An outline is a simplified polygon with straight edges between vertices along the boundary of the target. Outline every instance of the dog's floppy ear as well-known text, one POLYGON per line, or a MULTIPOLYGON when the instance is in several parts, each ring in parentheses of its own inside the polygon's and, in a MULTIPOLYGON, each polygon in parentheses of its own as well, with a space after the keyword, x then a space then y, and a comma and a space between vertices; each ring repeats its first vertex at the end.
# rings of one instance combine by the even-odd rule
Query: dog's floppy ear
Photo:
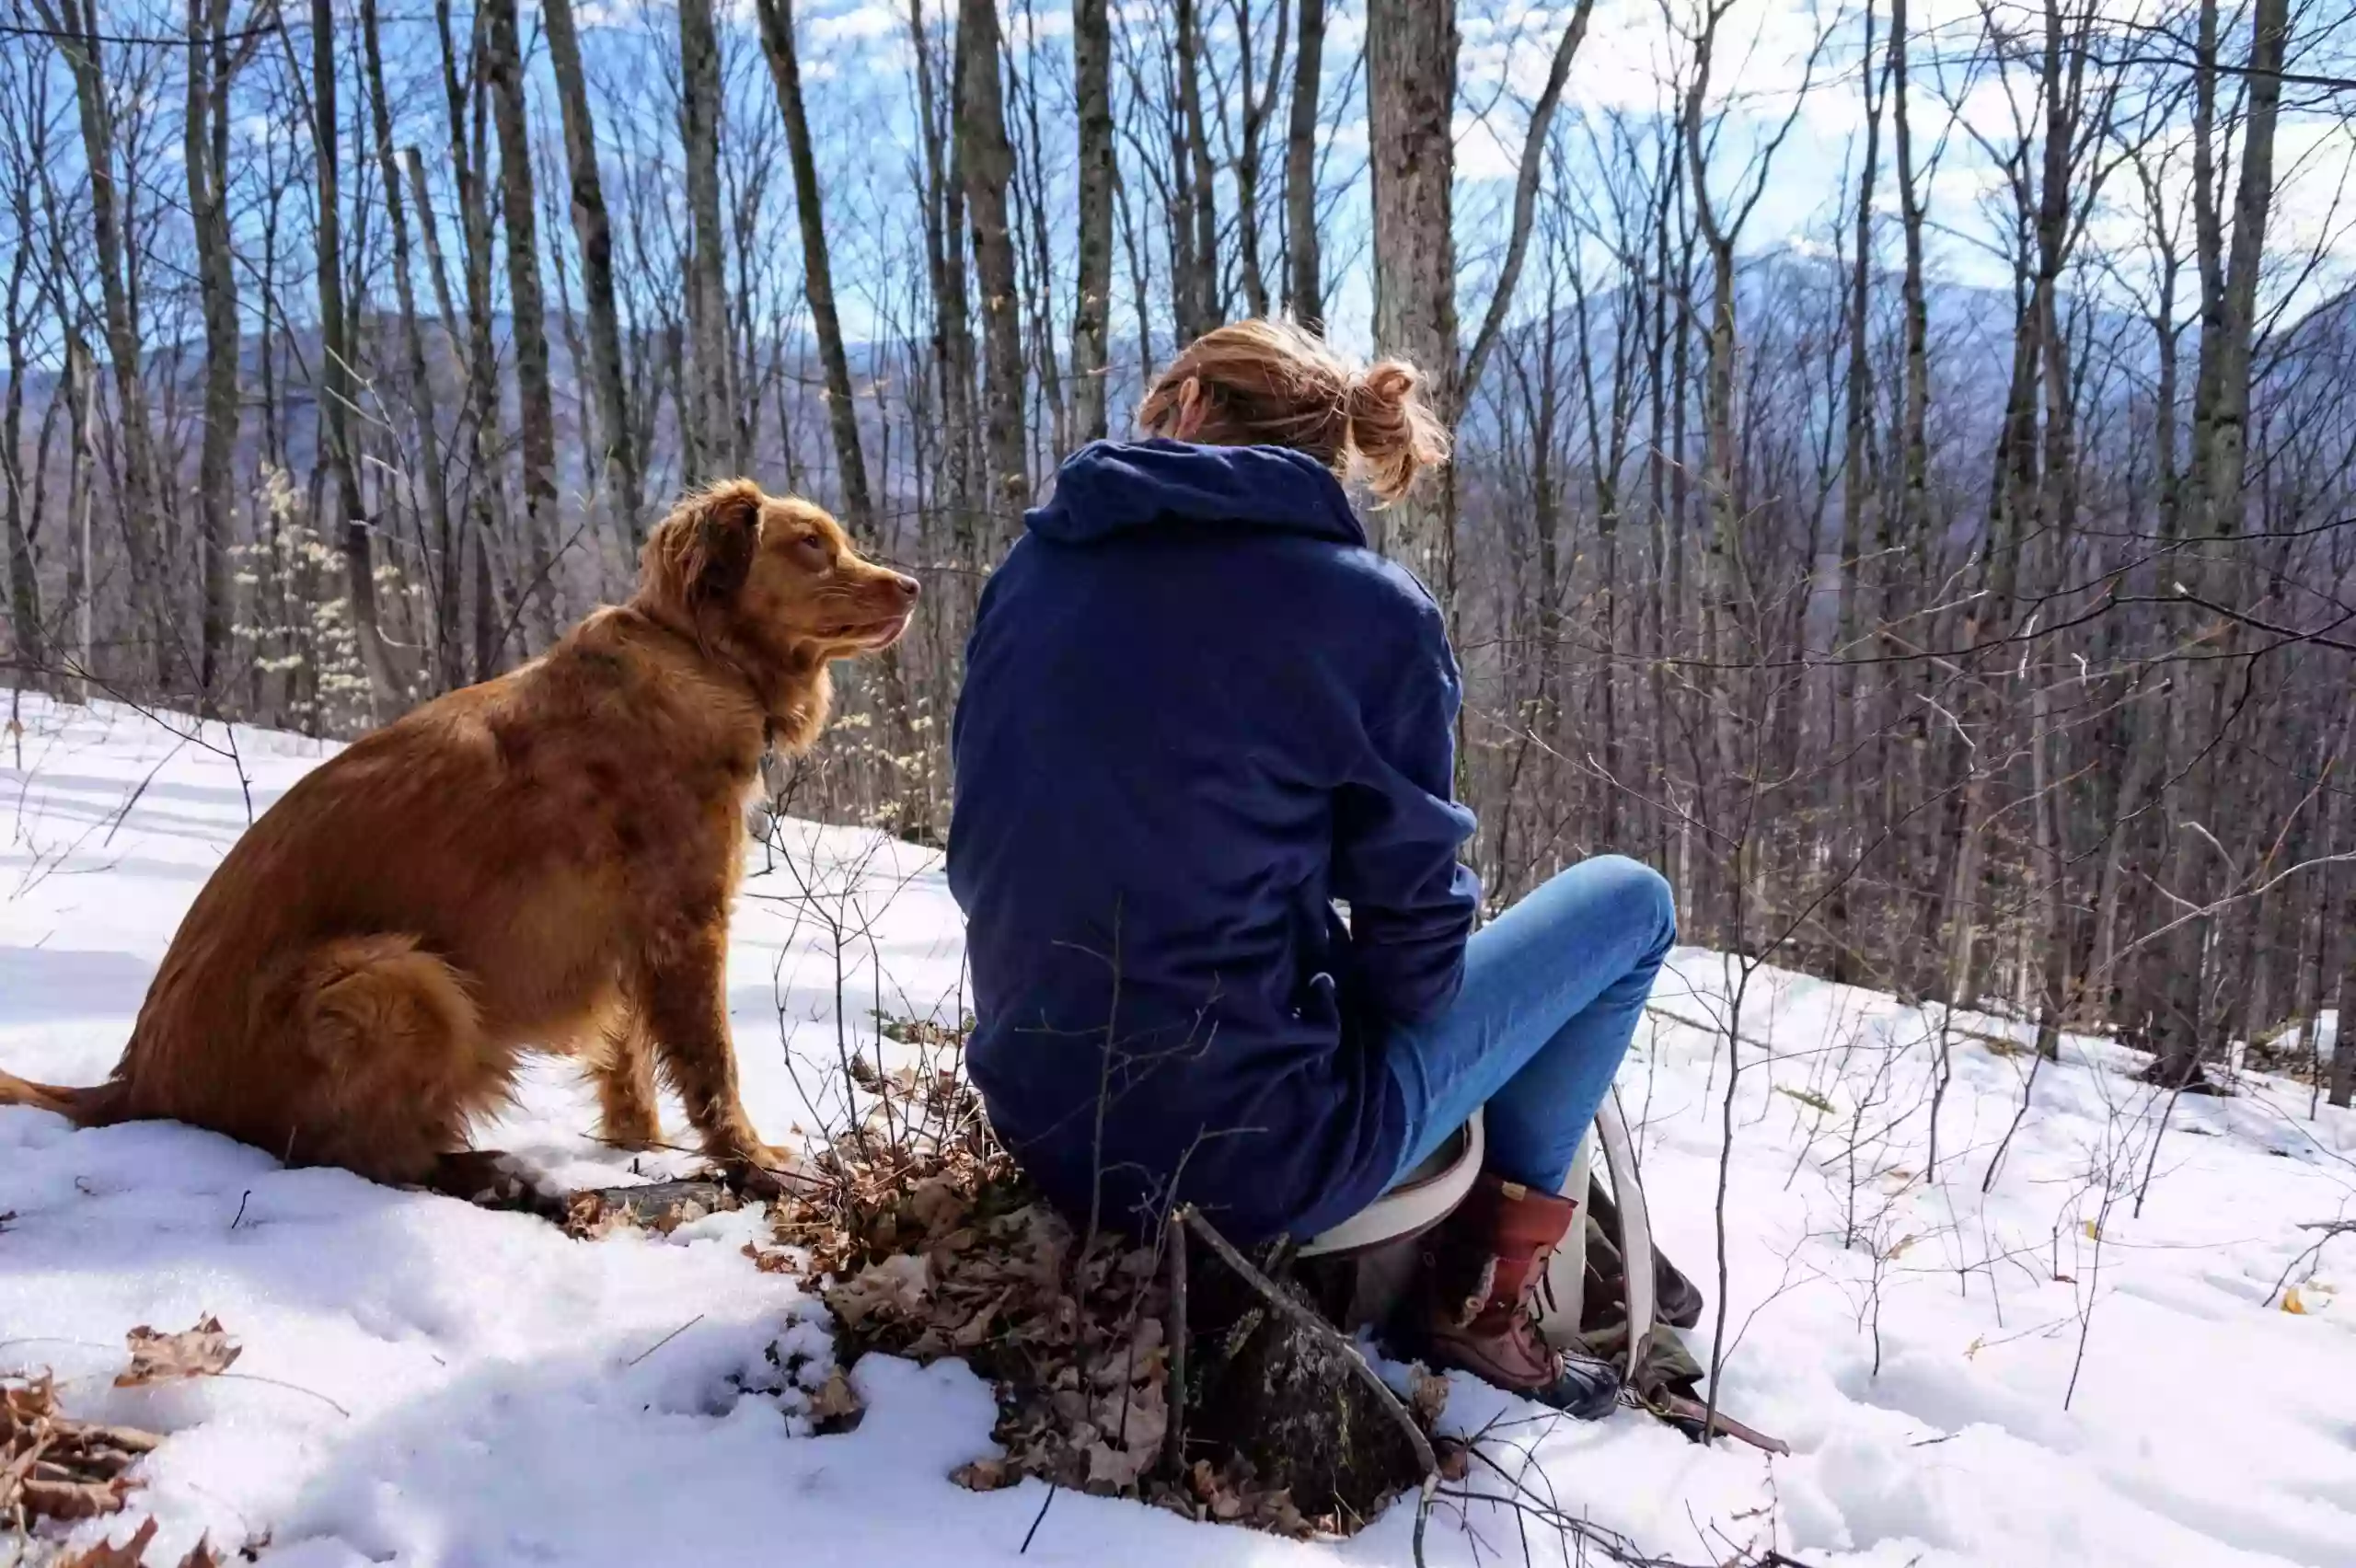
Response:
POLYGON ((761 491, 749 479, 730 480, 686 499, 651 533, 642 555, 641 593, 689 611, 730 599, 744 584, 758 542, 761 491))

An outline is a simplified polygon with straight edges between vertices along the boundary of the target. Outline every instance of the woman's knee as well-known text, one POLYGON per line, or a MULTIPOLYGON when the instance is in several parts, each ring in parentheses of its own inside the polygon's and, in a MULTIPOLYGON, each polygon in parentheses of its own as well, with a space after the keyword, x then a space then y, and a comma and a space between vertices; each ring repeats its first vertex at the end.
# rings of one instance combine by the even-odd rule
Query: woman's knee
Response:
POLYGON ((1665 952, 1674 942, 1677 932, 1674 888, 1660 872, 1640 861, 1622 855, 1604 855, 1585 863, 1590 873, 1602 881, 1608 895, 1631 924, 1655 932, 1654 951, 1665 952))

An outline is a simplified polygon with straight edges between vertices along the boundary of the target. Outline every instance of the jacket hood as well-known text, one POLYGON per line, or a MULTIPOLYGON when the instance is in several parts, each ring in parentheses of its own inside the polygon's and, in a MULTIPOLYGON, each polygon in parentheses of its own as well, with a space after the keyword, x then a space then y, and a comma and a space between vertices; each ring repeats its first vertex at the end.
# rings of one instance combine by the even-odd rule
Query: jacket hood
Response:
POLYGON ((1086 544, 1170 519, 1244 525, 1364 547, 1367 537, 1336 476, 1308 454, 1283 447, 1205 445, 1155 439, 1133 443, 1094 442, 1074 453, 1060 467, 1052 499, 1025 515, 1028 531, 1061 544, 1086 544))

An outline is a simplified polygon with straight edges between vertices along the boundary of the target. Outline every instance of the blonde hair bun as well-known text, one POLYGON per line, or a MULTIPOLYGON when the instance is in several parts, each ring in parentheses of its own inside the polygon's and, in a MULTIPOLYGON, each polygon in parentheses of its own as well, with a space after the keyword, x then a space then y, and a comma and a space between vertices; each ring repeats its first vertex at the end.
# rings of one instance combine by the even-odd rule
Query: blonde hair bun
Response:
POLYGON ((1422 470, 1448 460, 1448 430, 1421 396, 1422 376, 1414 365, 1392 358, 1361 368, 1315 334, 1288 320, 1263 318, 1231 323, 1207 331, 1186 347, 1157 379, 1139 408, 1139 422, 1149 432, 1212 444, 1283 446, 1308 453, 1340 474, 1355 468, 1380 502, 1400 500, 1422 470))
POLYGON ((1347 443, 1356 455, 1368 487, 1385 502, 1396 501, 1409 489, 1420 470, 1446 462, 1450 448, 1447 431, 1420 395, 1422 375, 1411 363, 1387 358, 1353 376, 1346 391, 1347 443))

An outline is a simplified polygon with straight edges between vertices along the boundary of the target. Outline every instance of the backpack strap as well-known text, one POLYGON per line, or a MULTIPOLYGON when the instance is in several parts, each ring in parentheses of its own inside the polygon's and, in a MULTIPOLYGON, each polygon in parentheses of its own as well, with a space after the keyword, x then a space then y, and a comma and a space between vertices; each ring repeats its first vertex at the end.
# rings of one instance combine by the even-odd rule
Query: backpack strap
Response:
POLYGON ((1632 1384, 1644 1365, 1657 1320, 1654 1251, 1646 1198, 1637 1168, 1634 1148, 1615 1090, 1607 1095, 1600 1109, 1597 1126, 1614 1199, 1627 1302, 1627 1348, 1622 1368, 1623 1387, 1632 1384))

